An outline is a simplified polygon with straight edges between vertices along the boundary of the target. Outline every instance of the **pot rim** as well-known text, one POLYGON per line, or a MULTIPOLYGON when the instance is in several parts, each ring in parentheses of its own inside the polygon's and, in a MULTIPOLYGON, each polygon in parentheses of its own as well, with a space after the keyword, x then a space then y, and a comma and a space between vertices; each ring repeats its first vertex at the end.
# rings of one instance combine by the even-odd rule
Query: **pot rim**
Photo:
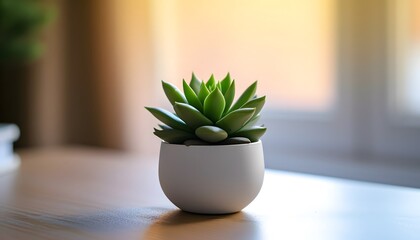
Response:
POLYGON ((164 145, 179 146, 180 148, 184 147, 189 148, 223 148, 230 147, 228 148, 237 147, 243 147, 253 145, 261 144, 262 142, 263 141, 259 140, 256 142, 247 143, 235 144, 230 144, 216 145, 218 144, 210 145, 189 145, 189 146, 182 144, 173 144, 163 141, 161 141, 161 144, 164 145))

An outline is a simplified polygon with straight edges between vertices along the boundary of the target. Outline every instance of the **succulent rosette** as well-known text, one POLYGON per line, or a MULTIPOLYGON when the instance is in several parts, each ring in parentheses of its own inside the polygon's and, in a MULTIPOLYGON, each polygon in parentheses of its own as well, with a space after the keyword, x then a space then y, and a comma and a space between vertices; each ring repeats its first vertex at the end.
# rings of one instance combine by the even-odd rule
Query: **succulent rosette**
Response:
POLYGON ((162 81, 162 86, 166 96, 172 105, 175 112, 172 112, 161 108, 149 107, 145 107, 163 124, 159 124, 159 128, 155 128, 154 134, 166 142, 173 144, 198 145, 223 144, 239 144, 244 143, 257 142, 266 131, 266 128, 262 125, 257 125, 265 100, 266 96, 256 97, 257 81, 252 84, 234 101, 235 97, 235 82, 228 73, 224 79, 220 81, 216 81, 213 74, 206 83, 200 80, 193 74, 189 84, 183 79, 183 92, 171 83, 162 81))

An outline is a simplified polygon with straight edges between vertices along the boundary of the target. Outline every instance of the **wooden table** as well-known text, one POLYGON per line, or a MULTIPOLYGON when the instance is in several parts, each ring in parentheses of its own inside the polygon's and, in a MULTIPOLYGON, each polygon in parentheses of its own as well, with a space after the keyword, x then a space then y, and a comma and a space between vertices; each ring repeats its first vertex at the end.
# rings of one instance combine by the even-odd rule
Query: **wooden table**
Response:
POLYGON ((18 171, 0 177, 0 239, 131 239, 325 239, 350 239, 354 240, 367 239, 420 239, 420 190, 285 172, 268 170, 266 176, 263 188, 256 200, 241 212, 236 214, 214 216, 189 214, 178 210, 166 199, 159 186, 157 175, 157 157, 145 158, 109 151, 80 148, 63 148, 65 149, 33 150, 21 152, 22 164, 18 171))

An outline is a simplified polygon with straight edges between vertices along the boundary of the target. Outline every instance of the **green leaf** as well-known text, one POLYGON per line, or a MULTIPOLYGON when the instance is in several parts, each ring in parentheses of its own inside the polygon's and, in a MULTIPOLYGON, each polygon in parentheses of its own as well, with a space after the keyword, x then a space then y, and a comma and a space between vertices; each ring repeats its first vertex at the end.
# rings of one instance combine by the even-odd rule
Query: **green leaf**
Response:
POLYGON ((221 88, 222 93, 225 94, 229 88, 232 82, 230 75, 230 73, 227 73, 227 74, 224 79, 220 82, 221 88))
POLYGON ((199 97, 200 102, 204 104, 204 101, 209 94, 210 93, 205 83, 204 85, 204 82, 201 82, 200 91, 198 94, 198 99, 199 97))
POLYGON ((255 126, 253 127, 245 130, 241 130, 231 135, 234 137, 245 137, 254 142, 258 141, 264 134, 266 132, 266 128, 265 127, 255 126))
POLYGON ((183 142, 183 144, 187 146, 196 145, 208 145, 209 143, 205 141, 198 139, 189 139, 183 142))
POLYGON ((187 103, 187 100, 181 91, 174 85, 170 83, 163 81, 162 82, 162 86, 164 90, 165 94, 172 105, 176 104, 174 103, 176 102, 187 103))
POLYGON ((148 111, 152 113, 152 115, 165 124, 175 129, 190 131, 190 130, 187 126, 184 121, 183 121, 178 117, 174 114, 164 109, 158 108, 149 107, 145 107, 148 111))
POLYGON ((256 110, 254 114, 254 116, 258 114, 262 109, 265 103, 265 101, 266 97, 264 96, 256 98, 255 98, 247 102, 247 103, 242 106, 242 108, 255 108, 256 110))
POLYGON ((254 126, 258 122, 260 118, 260 114, 255 115, 255 112, 254 115, 241 129, 242 130, 248 129, 254 126))
POLYGON ((154 134, 163 140, 169 143, 174 144, 178 144, 182 143, 187 140, 191 139, 195 139, 197 138, 194 134, 180 130, 174 129, 165 129, 161 130, 155 129, 154 134))
POLYGON ((203 111, 203 106, 198 97, 192 88, 187 84, 185 80, 183 80, 183 88, 185 96, 189 104, 196 108, 197 109, 201 112, 203 111))
POLYGON ((234 104, 230 110, 231 111, 235 110, 240 108, 252 98, 255 94, 257 86, 257 81, 256 81, 246 89, 238 99, 235 104, 234 104))
POLYGON ((162 130, 165 129, 172 129, 172 128, 166 125, 162 124, 158 124, 158 125, 162 130))
POLYGON ((181 103, 176 103, 174 106, 175 111, 180 118, 188 125, 188 127, 194 130, 199 127, 201 126, 208 125, 212 125, 213 123, 212 121, 203 115, 200 111, 193 107, 187 104, 181 103))
POLYGON ((230 137, 232 138, 228 138, 223 141, 218 143, 219 144, 227 145, 234 144, 242 144, 251 143, 251 142, 248 138, 242 137, 230 137))
POLYGON ((235 132, 242 128, 247 121, 252 117, 256 109, 252 108, 243 108, 231 112, 225 116, 220 120, 216 123, 216 125, 222 128, 230 134, 235 132))
POLYGON ((221 92, 222 90, 221 83, 219 82, 218 81, 216 86, 221 92))
POLYGON ((212 74, 206 84, 207 87, 209 91, 213 91, 216 87, 216 82, 213 74, 212 74))
POLYGON ((195 76, 194 72, 193 71, 192 76, 189 86, 193 89, 197 96, 199 94, 200 90, 200 88, 202 81, 195 76))
POLYGON ((215 126, 202 126, 198 128, 197 128, 195 132, 196 136, 205 141, 212 143, 219 142, 227 138, 228 136, 227 132, 220 128, 215 126))
POLYGON ((227 91, 224 94, 225 101, 225 105, 224 114, 228 113, 230 107, 233 102, 235 95, 235 81, 233 80, 227 91))
POLYGON ((215 88, 207 97, 204 102, 204 115, 214 122, 217 122, 221 117, 223 113, 223 111, 225 107, 225 101, 224 97, 221 92, 218 88, 215 88))

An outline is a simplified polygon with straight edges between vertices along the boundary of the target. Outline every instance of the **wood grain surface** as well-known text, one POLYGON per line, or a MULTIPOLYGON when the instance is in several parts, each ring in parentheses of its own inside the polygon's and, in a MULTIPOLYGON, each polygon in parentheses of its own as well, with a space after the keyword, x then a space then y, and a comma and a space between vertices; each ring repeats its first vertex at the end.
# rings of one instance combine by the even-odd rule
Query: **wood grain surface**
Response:
POLYGON ((59 148, 55 149, 21 151, 22 164, 19 170, 0 177, 0 239, 165 239, 420 239, 420 190, 414 189, 276 171, 267 171, 263 189, 255 201, 241 212, 228 215, 197 215, 177 210, 166 198, 160 188, 157 175, 157 157, 140 157, 112 151, 84 148, 59 148))

